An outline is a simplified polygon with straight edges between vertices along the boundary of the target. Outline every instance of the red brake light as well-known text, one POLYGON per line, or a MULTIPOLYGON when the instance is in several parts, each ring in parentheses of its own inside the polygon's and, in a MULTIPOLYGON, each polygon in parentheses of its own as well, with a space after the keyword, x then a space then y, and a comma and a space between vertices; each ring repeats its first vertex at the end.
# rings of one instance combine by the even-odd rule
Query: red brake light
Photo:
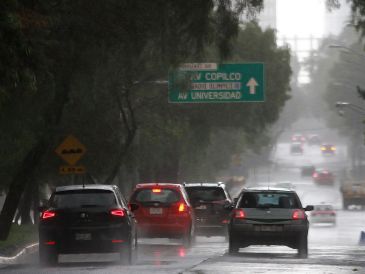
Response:
POLYGON ((161 193, 161 189, 159 188, 155 188, 151 190, 153 191, 151 192, 156 193, 161 193))
POLYGON ((180 203, 178 209, 179 212, 186 212, 187 209, 185 203, 180 203))
POLYGON ((292 215, 292 219, 297 220, 301 219, 305 219, 306 217, 306 216, 303 210, 295 210, 292 215))
POLYGON ((110 212, 111 215, 120 217, 124 217, 125 215, 125 213, 123 209, 112 209, 110 212))
POLYGON ((313 173, 312 177, 313 175, 313 178, 317 178, 318 177, 318 173, 314 172, 316 173, 313 173))
POLYGON ((47 210, 43 212, 41 217, 43 220, 46 219, 52 218, 56 216, 56 213, 53 211, 47 210))
POLYGON ((246 215, 243 209, 236 209, 234 213, 234 218, 239 219, 243 219, 247 216, 246 215))

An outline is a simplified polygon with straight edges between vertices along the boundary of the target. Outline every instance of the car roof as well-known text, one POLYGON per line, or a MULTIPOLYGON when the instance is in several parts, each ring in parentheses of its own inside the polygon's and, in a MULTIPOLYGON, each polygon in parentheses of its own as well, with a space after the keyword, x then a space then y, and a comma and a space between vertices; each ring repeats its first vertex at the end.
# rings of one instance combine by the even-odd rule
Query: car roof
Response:
POLYGON ((242 192, 281 192, 296 193, 296 191, 290 189, 277 187, 272 187, 268 186, 264 187, 265 186, 261 187, 247 187, 242 190, 242 192))
POLYGON ((77 190, 81 190, 85 189, 92 190, 108 190, 112 191, 116 189, 117 187, 116 185, 112 185, 96 184, 86 184, 84 185, 76 185, 60 186, 56 187, 55 192, 59 192, 77 190))
POLYGON ((174 188, 179 189, 183 186, 181 184, 175 183, 140 183, 135 186, 136 189, 151 188, 155 187, 168 188, 174 188))
POLYGON ((225 187, 225 184, 221 182, 214 183, 212 182, 202 182, 198 183, 184 183, 184 186, 188 188, 189 187, 225 187))

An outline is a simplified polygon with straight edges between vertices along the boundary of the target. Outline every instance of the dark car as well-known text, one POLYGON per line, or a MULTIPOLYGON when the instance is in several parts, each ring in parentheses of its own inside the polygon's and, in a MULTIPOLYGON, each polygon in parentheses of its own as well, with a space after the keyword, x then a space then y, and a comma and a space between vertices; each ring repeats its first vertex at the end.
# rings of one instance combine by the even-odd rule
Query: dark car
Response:
POLYGON ((334 155, 336 151, 336 146, 331 144, 323 144, 322 143, 321 148, 322 155, 334 155))
POLYGON ((309 224, 305 211, 313 210, 313 206, 302 207, 300 200, 295 191, 282 189, 270 189, 266 188, 253 188, 243 189, 239 196, 230 221, 229 230, 229 253, 234 254, 238 252, 240 248, 247 247, 251 245, 284 245, 298 250, 298 255, 303 258, 307 257, 308 251, 307 239, 309 224))
POLYGON ((313 165, 305 165, 301 167, 301 176, 303 177, 308 176, 312 176, 312 175, 315 171, 315 166, 313 165))
POLYGON ((232 200, 223 183, 188 183, 184 184, 195 212, 196 235, 207 236, 223 236, 227 237, 227 231, 230 213, 232 209, 232 200))
POLYGON ((75 185, 71 186, 57 187, 52 194, 46 207, 41 207, 41 212, 39 224, 39 258, 41 264, 54 264, 58 262, 58 254, 99 253, 119 253, 121 262, 127 264, 132 263, 135 258, 137 246, 136 229, 134 218, 117 186, 107 185, 75 185))
POLYGON ((137 184, 131 196, 129 203, 131 207, 137 207, 134 213, 137 220, 138 234, 143 237, 172 238, 177 238, 182 239, 184 246, 188 247, 192 242, 194 234, 194 212, 189 202, 188 196, 183 185, 179 184, 163 183, 146 183, 144 184, 137 184))
POLYGON ((303 147, 301 143, 295 142, 297 143, 292 143, 290 146, 290 153, 295 155, 296 154, 303 154, 303 147))
POLYGON ((311 135, 308 139, 308 144, 312 146, 313 145, 319 145, 321 144, 321 140, 318 135, 311 135))
POLYGON ((320 169, 316 169, 314 173, 313 171, 312 177, 314 182, 318 184, 333 184, 335 180, 335 177, 333 173, 327 169, 322 168, 320 169))

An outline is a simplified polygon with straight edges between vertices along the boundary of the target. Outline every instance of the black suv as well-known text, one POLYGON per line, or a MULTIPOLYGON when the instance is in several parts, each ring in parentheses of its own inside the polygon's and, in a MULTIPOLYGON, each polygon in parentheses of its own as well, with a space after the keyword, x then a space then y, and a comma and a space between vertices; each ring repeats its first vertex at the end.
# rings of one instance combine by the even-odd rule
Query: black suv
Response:
POLYGON ((298 255, 302 258, 306 258, 308 254, 308 249, 307 238, 309 225, 305 211, 309 211, 313 210, 313 206, 302 207, 300 200, 295 191, 282 189, 254 188, 249 188, 242 190, 239 196, 230 221, 229 232, 229 254, 237 253, 241 247, 246 247, 250 245, 284 245, 298 250, 298 255))
POLYGON ((195 235, 208 236, 228 236, 228 225, 230 213, 232 209, 232 201, 229 194, 226 190, 224 183, 185 183, 184 185, 195 212, 195 235))
POLYGON ((40 207, 41 212, 39 224, 39 258, 41 264, 56 264, 58 261, 58 254, 97 253, 107 253, 112 252, 119 253, 121 262, 127 264, 132 263, 136 256, 137 242, 135 220, 117 186, 107 185, 78 185, 57 187, 51 196, 46 206, 40 207))

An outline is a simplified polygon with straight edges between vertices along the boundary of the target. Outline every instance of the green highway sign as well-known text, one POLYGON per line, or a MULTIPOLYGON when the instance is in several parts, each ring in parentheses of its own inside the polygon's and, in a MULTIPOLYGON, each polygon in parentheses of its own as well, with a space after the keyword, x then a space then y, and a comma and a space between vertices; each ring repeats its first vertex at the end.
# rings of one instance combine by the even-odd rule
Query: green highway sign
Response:
POLYGON ((228 64, 204 63, 185 63, 177 69, 169 73, 169 102, 174 103, 215 103, 238 102, 264 102, 264 63, 228 64))

